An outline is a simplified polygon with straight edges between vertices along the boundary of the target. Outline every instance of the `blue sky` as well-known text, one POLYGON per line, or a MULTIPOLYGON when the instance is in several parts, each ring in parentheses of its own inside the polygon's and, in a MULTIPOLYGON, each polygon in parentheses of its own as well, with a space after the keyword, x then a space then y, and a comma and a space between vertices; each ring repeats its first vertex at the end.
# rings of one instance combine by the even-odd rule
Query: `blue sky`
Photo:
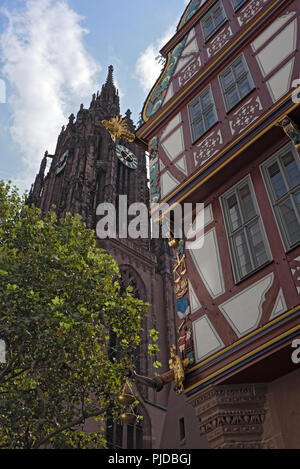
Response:
POLYGON ((81 103, 88 107, 92 94, 100 88, 106 77, 108 65, 113 64, 115 71, 115 80, 120 92, 122 114, 129 108, 133 111, 133 118, 136 122, 149 89, 153 85, 161 67, 155 60, 160 48, 171 37, 188 1, 186 0, 116 0, 21 0, 0 0, 0 79, 4 81, 6 88, 6 103, 2 102, 0 85, 0 179, 11 179, 23 190, 28 189, 34 178, 44 151, 54 152, 58 132, 71 112, 76 113, 81 103))

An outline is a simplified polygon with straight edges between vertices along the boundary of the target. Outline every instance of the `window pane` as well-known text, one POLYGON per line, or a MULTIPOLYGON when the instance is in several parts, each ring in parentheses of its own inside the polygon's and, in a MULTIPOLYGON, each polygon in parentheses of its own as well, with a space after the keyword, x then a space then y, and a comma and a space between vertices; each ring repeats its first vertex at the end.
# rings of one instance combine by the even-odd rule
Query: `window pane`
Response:
POLYGON ((192 134, 193 141, 199 138, 210 128, 217 122, 217 117, 214 104, 213 98, 210 87, 208 87, 198 96, 197 100, 195 100, 189 104, 190 116, 191 120, 192 134))
POLYGON ((296 194, 295 198, 295 202, 298 209, 299 214, 300 212, 300 193, 296 194))
POLYGON ((185 423, 184 418, 180 418, 179 421, 179 427, 180 439, 181 441, 185 439, 186 434, 185 433, 185 423))
POLYGON ((249 81, 248 76, 245 76, 238 84, 240 93, 242 97, 245 97, 251 90, 250 82, 249 81))
POLYGON ((225 18, 223 10, 220 5, 214 12, 213 15, 214 15, 214 19, 216 27, 220 26, 223 22, 225 18))
POLYGON ((231 110, 234 106, 238 103, 251 91, 253 87, 250 73, 249 72, 244 59, 242 55, 241 57, 219 76, 222 84, 223 92, 226 103, 227 111, 231 110))
POLYGON ((245 276, 246 275, 251 272, 252 268, 251 261, 244 233, 242 232, 241 232, 234 236, 233 241, 236 253, 239 269, 241 277, 245 276))
POLYGON ((198 123, 194 124, 193 129, 194 127, 194 138, 196 139, 200 137, 205 132, 205 128, 204 125, 203 120, 200 120, 198 123))
POLYGON ((293 156, 292 152, 290 152, 282 158, 283 163, 285 167, 288 177, 289 183, 291 188, 296 186, 296 185, 300 184, 300 172, 297 164, 293 156))
POLYGON ((237 90, 236 86, 234 89, 229 92, 226 93, 228 108, 230 109, 236 105, 240 100, 237 90))
POLYGON ((125 449, 133 449, 134 447, 134 426, 130 425, 127 425, 127 448, 125 449))
POLYGON ((234 69, 236 77, 239 78, 242 76, 245 71, 245 68, 242 60, 239 61, 239 62, 234 65, 234 69))
POLYGON ((278 163, 273 163, 268 169, 268 170, 271 180, 272 185, 277 199, 281 198, 283 195, 287 193, 287 189, 282 175, 279 167, 278 163))
POLYGON ((200 102, 198 101, 192 105, 191 106, 191 113, 192 119, 193 121, 201 115, 201 109, 200 102))
POLYGON ((208 113, 207 113, 205 117, 206 123, 206 128, 208 129, 214 125, 217 119, 216 120, 216 116, 214 111, 213 109, 208 113))
POLYGON ((257 268, 258 267, 265 263, 268 259, 262 234, 260 228, 259 223, 257 222, 249 228, 248 232, 249 236, 249 241, 250 241, 254 257, 254 261, 257 268))
POLYGON ((230 220, 231 228, 232 233, 234 231, 241 226, 242 221, 241 220, 240 210, 239 209, 236 197, 234 194, 233 196, 229 197, 227 201, 228 207, 228 212, 230 220))
POLYGON ((108 449, 113 449, 114 447, 114 426, 112 418, 109 417, 107 420, 106 431, 106 435, 107 445, 108 449))
POLYGON ((215 29, 213 22, 212 17, 208 17, 208 18, 204 20, 204 30, 205 38, 207 38, 211 35, 212 35, 215 29))
POLYGON ((231 69, 225 73, 222 77, 223 84, 225 91, 231 86, 235 83, 234 77, 232 72, 231 69))
MULTIPOLYGON (((223 205, 226 214, 227 228, 230 244, 237 280, 240 280, 258 268, 265 264, 269 259, 269 254, 265 240, 264 232, 259 213, 256 208, 255 197, 251 189, 250 178, 238 184, 224 199, 225 205, 223 205)), ((300 190, 299 192, 299 204, 300 202, 300 190)))
POLYGON ((117 424, 116 429, 116 445, 115 443, 116 448, 123 448, 123 426, 119 424, 117 424))
POLYGON ((208 92, 201 96, 201 100, 203 109, 204 111, 211 106, 212 102, 211 98, 211 94, 208 90, 208 92))
POLYGON ((247 184, 239 190, 239 192, 242 208, 243 213, 245 221, 247 221, 254 217, 256 213, 252 199, 252 198, 248 184, 247 184))
POLYGON ((142 426, 138 425, 136 427, 136 449, 143 449, 143 431, 142 426))
POLYGON ((279 206, 280 212, 282 216, 283 221, 289 237, 290 243, 291 244, 293 244, 300 240, 300 226, 297 219, 292 203, 291 199, 289 199, 283 203, 279 206))

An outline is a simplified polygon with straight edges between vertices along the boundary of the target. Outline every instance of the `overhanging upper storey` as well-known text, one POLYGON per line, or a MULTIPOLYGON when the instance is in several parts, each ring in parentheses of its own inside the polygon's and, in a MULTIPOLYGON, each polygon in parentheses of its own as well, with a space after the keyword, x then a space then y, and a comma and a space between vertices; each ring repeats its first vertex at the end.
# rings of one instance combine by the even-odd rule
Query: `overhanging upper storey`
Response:
POLYGON ((177 64, 184 48, 185 44, 188 40, 189 33, 194 24, 199 20, 199 15, 205 14, 215 2, 215 0, 191 0, 184 13, 177 28, 177 32, 161 50, 162 55, 166 58, 166 64, 161 74, 149 94, 144 106, 142 115, 145 122, 149 120, 163 104, 167 102, 171 91, 168 95, 168 89, 171 78, 174 73, 178 69, 177 64))
POLYGON ((267 132, 282 118, 299 105, 293 98, 295 94, 294 81, 299 78, 300 57, 298 45, 300 6, 298 2, 290 0, 218 0, 205 2, 181 29, 188 25, 190 29, 169 53, 167 62, 160 78, 148 97, 144 107, 144 123, 137 131, 138 137, 149 143, 158 159, 153 159, 155 171, 154 186, 160 188, 159 201, 156 196, 155 202, 181 202, 197 187, 225 166, 267 132), (197 22, 190 25, 197 18, 197 22))
MULTIPOLYGON (((177 32, 161 51, 166 58, 166 63, 160 76, 150 92, 144 104, 142 115, 145 123, 138 132, 139 137, 146 139, 156 125, 160 125, 162 119, 168 118, 169 114, 200 85, 231 55, 242 47, 244 42, 249 40, 257 34, 257 30, 263 30, 265 22, 269 20, 272 15, 276 15, 276 10, 288 5, 291 1, 273 0, 231 0, 225 1, 217 0, 206 0, 177 32), (235 5, 239 5, 238 9, 235 5)), ((196 2, 191 2, 186 11, 196 2)))

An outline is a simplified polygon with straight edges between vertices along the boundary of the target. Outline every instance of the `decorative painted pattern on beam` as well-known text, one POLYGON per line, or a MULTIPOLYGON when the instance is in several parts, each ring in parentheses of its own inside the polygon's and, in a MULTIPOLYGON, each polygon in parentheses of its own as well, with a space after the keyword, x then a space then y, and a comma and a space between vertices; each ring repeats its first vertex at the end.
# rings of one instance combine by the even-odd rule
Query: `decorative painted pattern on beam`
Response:
POLYGON ((163 104, 166 97, 171 80, 172 76, 174 72, 184 47, 187 39, 187 35, 169 52, 167 62, 164 70, 162 74, 156 83, 147 100, 144 107, 143 113, 143 117, 146 122, 152 115, 156 113, 163 104))
POLYGON ((155 204, 159 202, 161 198, 160 185, 160 181, 159 177, 160 171, 158 155, 158 138, 154 137, 149 144, 150 171, 150 184, 151 200, 151 204, 155 204))
POLYGON ((177 28, 177 31, 184 26, 187 22, 205 2, 207 0, 191 0, 184 13, 177 28))

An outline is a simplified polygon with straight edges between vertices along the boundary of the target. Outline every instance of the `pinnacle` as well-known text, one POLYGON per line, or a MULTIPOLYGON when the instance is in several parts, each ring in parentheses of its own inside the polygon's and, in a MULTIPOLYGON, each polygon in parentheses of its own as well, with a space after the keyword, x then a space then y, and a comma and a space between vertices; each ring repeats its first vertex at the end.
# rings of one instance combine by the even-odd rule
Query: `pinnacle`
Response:
POLYGON ((131 131, 135 131, 135 127, 131 117, 132 113, 130 109, 128 109, 125 114, 125 120, 128 126, 128 127, 131 131))
POLYGON ((102 87, 102 93, 104 89, 105 90, 108 91, 113 94, 118 94, 116 88, 114 84, 113 75, 113 70, 114 70, 112 65, 111 64, 108 68, 108 73, 105 84, 102 87))
POLYGON ((101 95, 97 95, 97 101, 103 106, 107 109, 108 113, 112 116, 118 115, 120 111, 119 106, 119 97, 118 92, 114 84, 113 73, 114 69, 111 64, 108 68, 108 73, 105 84, 102 86, 102 90, 100 94, 101 95))
POLYGON ((108 73, 106 81, 106 84, 113 84, 113 70, 114 70, 112 65, 111 64, 108 68, 108 73))

